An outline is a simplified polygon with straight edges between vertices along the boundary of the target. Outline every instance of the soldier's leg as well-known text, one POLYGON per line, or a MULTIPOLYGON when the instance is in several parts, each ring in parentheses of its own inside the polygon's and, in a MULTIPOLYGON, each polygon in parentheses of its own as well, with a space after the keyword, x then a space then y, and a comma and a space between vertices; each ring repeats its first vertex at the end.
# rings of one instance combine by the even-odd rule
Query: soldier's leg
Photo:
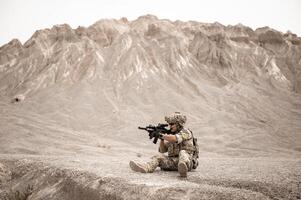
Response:
POLYGON ((162 154, 158 154, 158 155, 153 156, 150 161, 145 164, 141 163, 137 163, 133 161, 130 161, 129 165, 133 171, 145 173, 150 173, 154 172, 157 167, 161 167, 162 166, 166 167, 170 164, 168 160, 168 157, 162 154))
POLYGON ((145 164, 135 163, 137 162, 131 161, 130 162, 130 166, 133 171, 135 171, 145 173, 151 173, 155 171, 157 167, 159 167, 163 170, 169 170, 173 171, 174 169, 175 171, 179 168, 178 167, 179 158, 169 157, 162 154, 158 154, 158 155, 153 156, 150 161, 145 164))
POLYGON ((191 159, 192 161, 192 156, 185 151, 186 150, 181 150, 179 153, 179 157, 178 170, 180 174, 180 176, 185 177, 187 176, 187 172, 191 170, 192 166, 191 159))
POLYGON ((192 155, 190 154, 185 150, 181 150, 179 153, 179 162, 184 162, 187 166, 189 171, 191 170, 192 166, 192 155))
POLYGON ((164 170, 177 170, 177 165, 178 161, 173 161, 175 160, 171 158, 162 154, 158 154, 158 155, 153 156, 150 162, 147 163, 149 171, 149 172, 153 172, 157 167, 159 167, 164 170))
POLYGON ((171 157, 165 156, 165 159, 161 160, 160 164, 159 165, 161 169, 161 170, 172 171, 177 171, 178 167, 178 163, 179 159, 178 157, 171 157))

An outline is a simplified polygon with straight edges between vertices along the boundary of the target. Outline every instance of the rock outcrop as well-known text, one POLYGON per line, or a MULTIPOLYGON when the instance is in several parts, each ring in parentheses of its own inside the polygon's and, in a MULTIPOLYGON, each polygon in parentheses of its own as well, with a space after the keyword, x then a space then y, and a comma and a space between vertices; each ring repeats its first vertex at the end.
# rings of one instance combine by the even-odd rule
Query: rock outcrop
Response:
POLYGON ((79 27, 74 30, 67 24, 57 25, 50 29, 36 31, 30 39, 23 45, 17 40, 13 40, 9 43, 1 47, 0 52, 1 75, 0 79, 1 83, 0 94, 12 96, 20 93, 31 95, 52 85, 63 82, 76 82, 83 79, 90 79, 100 78, 102 73, 112 73, 117 65, 121 68, 115 78, 120 79, 137 74, 136 78, 145 77, 146 72, 150 78, 154 73, 149 73, 151 70, 157 74, 162 74, 166 71, 181 71, 188 66, 187 73, 192 73, 201 66, 210 67, 212 71, 207 70, 206 73, 219 73, 229 79, 226 83, 222 81, 223 85, 236 78, 234 74, 242 79, 241 74, 237 74, 239 70, 248 71, 256 71, 271 75, 277 74, 278 79, 285 80, 287 85, 295 92, 300 92, 300 43, 301 39, 294 34, 284 34, 267 27, 259 28, 254 31, 250 28, 239 24, 235 26, 224 26, 218 23, 208 24, 193 22, 186 22, 163 20, 158 19, 154 16, 147 15, 130 22, 124 19, 118 20, 101 20, 87 28, 79 27), (142 70, 138 67, 134 70, 133 65, 142 65, 142 70))

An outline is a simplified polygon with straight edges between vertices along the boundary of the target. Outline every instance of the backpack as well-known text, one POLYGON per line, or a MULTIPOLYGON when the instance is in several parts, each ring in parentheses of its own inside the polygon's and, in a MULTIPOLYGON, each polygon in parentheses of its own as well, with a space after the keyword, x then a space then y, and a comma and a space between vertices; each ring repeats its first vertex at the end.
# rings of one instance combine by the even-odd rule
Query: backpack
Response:
POLYGON ((195 148, 193 153, 192 160, 192 168, 195 169, 196 169, 198 165, 199 151, 199 146, 197 142, 197 138, 194 137, 192 132, 193 131, 189 130, 192 134, 193 144, 195 148))

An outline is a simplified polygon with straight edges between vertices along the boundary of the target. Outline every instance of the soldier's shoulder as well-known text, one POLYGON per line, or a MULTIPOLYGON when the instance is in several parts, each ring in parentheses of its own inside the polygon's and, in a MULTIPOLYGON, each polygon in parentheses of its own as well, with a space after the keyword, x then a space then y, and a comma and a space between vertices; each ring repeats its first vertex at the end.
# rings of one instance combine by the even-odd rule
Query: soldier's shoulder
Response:
POLYGON ((192 133, 189 129, 185 128, 184 128, 180 131, 180 135, 185 136, 187 139, 192 137, 192 133))
POLYGON ((191 130, 190 130, 187 128, 183 128, 180 132, 188 134, 191 134, 191 130))

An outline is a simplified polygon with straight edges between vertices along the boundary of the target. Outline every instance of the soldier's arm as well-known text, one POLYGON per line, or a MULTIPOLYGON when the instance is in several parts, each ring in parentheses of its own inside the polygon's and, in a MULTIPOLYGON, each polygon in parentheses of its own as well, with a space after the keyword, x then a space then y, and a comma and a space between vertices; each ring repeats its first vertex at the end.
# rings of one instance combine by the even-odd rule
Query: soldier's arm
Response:
POLYGON ((169 142, 175 143, 176 141, 177 143, 177 139, 175 135, 168 134, 164 134, 163 137, 163 139, 169 142))
POLYGON ((183 131, 180 131, 180 133, 178 133, 175 135, 174 135, 176 138, 176 142, 179 143, 184 142, 182 141, 188 140, 192 138, 192 134, 187 130, 183 131))
POLYGON ((167 144, 163 141, 165 140, 161 140, 160 142, 159 151, 160 153, 164 153, 168 151, 167 146, 167 144))

